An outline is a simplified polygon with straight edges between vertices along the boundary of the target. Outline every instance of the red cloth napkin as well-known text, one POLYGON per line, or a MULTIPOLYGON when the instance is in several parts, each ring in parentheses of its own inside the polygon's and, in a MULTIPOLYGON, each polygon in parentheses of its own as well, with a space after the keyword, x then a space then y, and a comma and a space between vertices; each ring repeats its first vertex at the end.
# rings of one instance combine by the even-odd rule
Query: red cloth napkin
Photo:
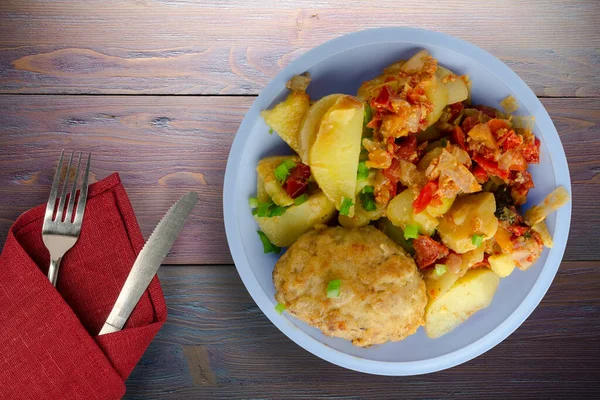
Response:
POLYGON ((125 381, 166 319, 166 306, 158 278, 154 278, 121 332, 97 336, 115 302, 127 276, 144 242, 129 200, 117 174, 113 175, 90 186, 84 219, 78 243, 63 257, 59 271, 57 288, 52 287, 46 276, 49 263, 49 255, 42 241, 41 233, 45 204, 20 215, 10 230, 0 260, 0 399, 117 399, 125 394, 125 381))

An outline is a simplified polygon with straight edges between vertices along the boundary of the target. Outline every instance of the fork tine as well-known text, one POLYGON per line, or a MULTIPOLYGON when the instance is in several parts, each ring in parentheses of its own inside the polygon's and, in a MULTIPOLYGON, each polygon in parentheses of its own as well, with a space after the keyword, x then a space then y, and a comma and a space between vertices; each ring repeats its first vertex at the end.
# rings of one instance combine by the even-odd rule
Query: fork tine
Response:
POLYGON ((79 154, 73 185, 70 195, 69 202, 67 208, 67 212, 65 217, 65 221, 70 223, 72 218, 75 198, 76 196, 80 165, 82 153, 80 151, 79 154))
POLYGON ((61 194, 58 208, 56 216, 56 221, 58 222, 62 222, 62 217, 65 204, 65 201, 68 184, 69 179, 70 175, 70 171, 73 159, 74 151, 73 151, 70 157, 70 159, 66 173, 61 194))
POLYGON ((81 226, 82 221, 85 209, 87 199, 88 187, 88 179, 90 168, 91 157, 91 153, 89 153, 87 163, 86 170, 83 176, 83 180, 78 203, 77 210, 75 216, 74 224, 81 226))
POLYGON ((51 221, 53 216, 58 190, 58 186, 59 186, 64 154, 64 149, 63 149, 57 166, 52 185, 49 197, 47 204, 45 216, 45 220, 51 221))

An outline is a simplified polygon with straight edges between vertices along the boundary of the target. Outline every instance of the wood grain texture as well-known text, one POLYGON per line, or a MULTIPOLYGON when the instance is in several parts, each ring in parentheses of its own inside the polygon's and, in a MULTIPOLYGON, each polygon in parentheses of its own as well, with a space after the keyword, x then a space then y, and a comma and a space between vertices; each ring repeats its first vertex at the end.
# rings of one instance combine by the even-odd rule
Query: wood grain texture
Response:
POLYGON ((600 96, 600 36, 599 31, 600 3, 595 0, 566 3, 562 0, 507 1, 500 0, 472 3, 466 0, 448 0, 425 3, 418 1, 296 1, 234 0, 219 2, 184 0, 108 0, 90 3, 76 0, 44 1, 26 1, 4 0, 0 4, 0 93, 209 94, 256 94, 286 65, 315 46, 344 34, 369 28, 391 26, 412 26, 441 31, 469 41, 487 50, 508 64, 541 96, 600 96))
MULTIPOLYGON (((166 262, 174 264, 227 264, 231 262, 225 236, 222 215, 222 186, 229 149, 236 131, 253 98, 245 97, 65 96, 19 96, 3 95, 0 101, 0 247, 12 222, 24 211, 46 201, 60 149, 84 150, 93 152, 92 172, 94 181, 116 171, 120 172, 144 234, 148 236, 160 217, 179 196, 190 190, 198 190, 201 199, 166 262)), ((574 197, 571 234, 565 256, 567 260, 600 260, 600 249, 597 245, 597 228, 600 224, 600 210, 597 205, 600 196, 600 105, 595 99, 543 99, 544 103, 557 126, 569 163, 574 197)))
POLYGON ((522 326, 506 340, 485 354, 460 366, 437 373, 413 377, 390 377, 374 376, 346 370, 323 361, 302 349, 278 331, 254 304, 233 267, 163 267, 159 273, 169 309, 169 319, 128 380, 126 399, 270 398, 290 399, 427 398, 470 397, 479 399, 526 398, 554 399, 559 398, 595 398, 600 389, 600 262, 563 262, 551 288, 540 305, 522 326), (195 367, 197 356, 189 350, 196 349, 204 355, 201 367, 195 367), (215 385, 208 385, 206 376, 213 376, 215 385))

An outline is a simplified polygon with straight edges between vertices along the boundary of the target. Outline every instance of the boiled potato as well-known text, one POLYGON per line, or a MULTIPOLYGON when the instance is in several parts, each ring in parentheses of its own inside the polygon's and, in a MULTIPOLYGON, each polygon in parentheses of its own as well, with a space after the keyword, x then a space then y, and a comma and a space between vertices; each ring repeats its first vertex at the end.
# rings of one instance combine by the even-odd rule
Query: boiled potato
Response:
POLYGON ((266 235, 272 243, 280 247, 288 247, 300 236, 314 225, 327 223, 335 214, 335 209, 334 204, 321 192, 311 195, 307 201, 299 205, 294 205, 288 208, 283 215, 272 217, 262 217, 254 216, 260 228, 266 235))
POLYGON ((278 104, 270 110, 265 110, 261 111, 261 115, 268 126, 272 128, 295 152, 299 153, 300 151, 298 136, 303 119, 310 106, 310 99, 307 93, 303 91, 292 91, 283 102, 278 104))
POLYGON ((258 180, 259 184, 257 188, 257 196, 259 200, 264 201, 264 192, 272 199, 274 203, 280 206, 288 206, 293 204, 294 200, 288 195, 286 191, 278 181, 275 176, 275 169, 286 160, 290 159, 296 163, 300 163, 300 158, 296 156, 272 156, 260 160, 257 166, 258 180), (261 181, 263 188, 260 187, 261 181))
POLYGON ((431 216, 436 217, 436 218, 441 216, 447 212, 450 209, 454 202, 456 198, 456 196, 454 196, 450 198, 445 198, 441 199, 442 203, 443 204, 435 206, 431 205, 427 206, 426 210, 431 216))
POLYGON ((423 275, 424 280, 426 285, 427 293, 428 297, 433 300, 441 296, 451 289, 454 284, 460 277, 458 274, 447 271, 442 275, 438 276, 435 269, 428 269, 423 275))
POLYGON ((399 67, 400 71, 410 74, 416 74, 421 73, 429 57, 431 57, 427 50, 421 50, 410 58, 409 60, 404 63, 399 67))
POLYGON ((355 228, 365 226, 369 224, 372 221, 378 220, 382 216, 385 214, 385 208, 377 208, 376 210, 370 211, 365 210, 361 204, 358 196, 354 202, 355 206, 354 215, 351 217, 339 214, 338 218, 339 224, 346 228, 355 228))
POLYGON ((443 294, 435 298, 430 298, 426 308, 425 317, 425 332, 431 338, 438 338, 451 331, 467 319, 476 312, 487 307, 491 302, 499 283, 499 277, 492 271, 488 269, 475 269, 469 271, 462 277, 456 281, 452 287, 443 294))
POLYGON ((452 104, 463 101, 467 99, 469 94, 467 85, 464 79, 458 76, 451 71, 443 67, 438 65, 438 70, 437 68, 436 74, 438 78, 446 88, 447 92, 448 98, 447 97, 448 104, 452 104), (446 79, 446 82, 444 84, 443 80, 445 77, 454 75, 454 79, 446 79))
POLYGON ((444 244, 451 249, 460 254, 477 248, 472 242, 473 235, 480 234, 484 236, 483 241, 488 240, 493 237, 497 230, 498 226, 498 220, 495 216, 496 204, 493 193, 484 192, 467 195, 461 197, 456 200, 450 209, 441 219, 437 229, 444 244))
MULTIPOLYGON (((316 139, 309 152, 309 164, 313 175, 319 186, 336 207, 338 211, 344 199, 355 199, 355 193, 364 115, 364 104, 353 96, 343 95, 329 109, 322 118, 316 139)), ((351 206, 348 216, 352 217, 354 213, 354 206, 351 206)))
POLYGON ((495 254, 488 257, 488 261, 492 270, 500 277, 503 278, 509 276, 513 271, 516 265, 511 255, 502 253, 503 254, 495 254))
POLYGON ((302 122, 298 136, 299 144, 299 152, 298 152, 304 163, 308 163, 309 151, 316 138, 322 118, 332 105, 333 106, 339 98, 343 96, 342 94, 331 94, 320 99, 312 105, 311 105, 302 122))
POLYGON ((412 204, 415 198, 414 194, 410 189, 406 189, 391 200, 388 205, 386 213, 389 220, 395 225, 400 227, 404 230, 407 225, 417 225, 420 233, 426 235, 431 236, 434 232, 439 222, 438 220, 429 214, 427 210, 422 211, 421 213, 415 214, 413 210, 412 204))
POLYGON ((543 245, 548 248, 552 248, 553 246, 553 239, 551 235, 545 222, 546 221, 542 221, 532 226, 531 229, 539 234, 542 240, 543 245))
POLYGON ((425 90, 425 94, 428 99, 433 105, 433 110, 427 115, 426 120, 429 126, 433 125, 440 117, 444 109, 448 104, 448 91, 446 85, 441 84, 441 80, 440 82, 435 75, 434 75, 429 82, 425 90))
POLYGON ((461 261, 462 259, 461 267, 461 271, 460 276, 464 275, 471 267, 480 262, 484 259, 484 247, 483 245, 475 249, 467 252, 461 255, 461 261))
POLYGON ((420 171, 425 172, 433 160, 440 157, 444 149, 441 147, 436 147, 430 151, 425 154, 417 164, 417 166, 420 171))
POLYGON ((376 227, 386 234, 388 237, 397 243, 407 252, 414 255, 415 251, 412 244, 412 240, 405 239, 403 230, 393 224, 388 218, 382 217, 376 221, 376 227))
POLYGON ((268 201, 270 197, 268 193, 266 191, 264 181, 260 174, 257 174, 257 199, 262 202, 266 202, 268 201))
POLYGON ((526 211, 524 215, 524 220, 527 225, 533 226, 541 222, 551 213, 568 203, 570 196, 567 190, 563 187, 559 186, 554 191, 547 195, 542 202, 526 211))

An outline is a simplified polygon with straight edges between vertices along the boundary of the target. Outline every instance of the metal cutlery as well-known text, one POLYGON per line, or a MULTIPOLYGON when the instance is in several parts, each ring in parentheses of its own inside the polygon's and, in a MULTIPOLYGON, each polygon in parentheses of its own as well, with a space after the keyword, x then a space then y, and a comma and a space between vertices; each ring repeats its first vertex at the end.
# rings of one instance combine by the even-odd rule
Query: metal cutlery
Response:
POLYGON ((114 306, 101 330, 99 335, 120 331, 124 325, 159 268, 183 227, 188 216, 197 202, 198 194, 194 192, 189 192, 173 204, 157 225, 138 256, 121 290, 114 306))
POLYGON ((51 261, 48 272, 48 277, 53 286, 56 286, 60 262, 67 251, 72 248, 79 238, 87 199, 89 170, 90 168, 91 154, 88 154, 87 164, 79 191, 79 195, 76 210, 75 204, 78 188, 78 182, 82 153, 79 153, 73 184, 65 210, 65 204, 67 196, 67 190, 73 162, 74 151, 71 154, 60 195, 57 199, 63 164, 64 149, 63 150, 57 167, 45 213, 42 231, 42 239, 50 254, 51 261), (58 207, 55 206, 58 199, 58 207))

